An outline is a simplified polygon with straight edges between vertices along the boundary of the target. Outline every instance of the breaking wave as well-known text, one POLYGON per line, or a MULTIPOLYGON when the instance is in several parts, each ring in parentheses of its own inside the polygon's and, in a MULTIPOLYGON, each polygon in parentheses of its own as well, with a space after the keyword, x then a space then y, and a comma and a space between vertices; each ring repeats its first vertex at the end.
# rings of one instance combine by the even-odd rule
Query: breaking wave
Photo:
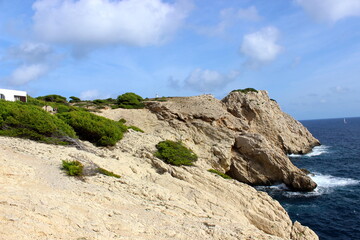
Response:
POLYGON ((319 146, 317 146, 312 149, 312 151, 304 155, 298 154, 291 154, 287 156, 294 158, 301 157, 311 157, 318 156, 324 154, 329 153, 329 146, 323 145, 319 146))
POLYGON ((332 192, 335 188, 353 185, 358 185, 360 182, 359 180, 348 178, 337 177, 329 175, 325 175, 318 173, 314 173, 309 175, 313 181, 317 183, 318 187, 311 192, 296 192, 290 191, 290 189, 284 184, 275 185, 271 186, 260 186, 256 188, 261 191, 265 191, 271 194, 280 194, 288 198, 305 197, 316 197, 324 194, 328 194, 332 192))

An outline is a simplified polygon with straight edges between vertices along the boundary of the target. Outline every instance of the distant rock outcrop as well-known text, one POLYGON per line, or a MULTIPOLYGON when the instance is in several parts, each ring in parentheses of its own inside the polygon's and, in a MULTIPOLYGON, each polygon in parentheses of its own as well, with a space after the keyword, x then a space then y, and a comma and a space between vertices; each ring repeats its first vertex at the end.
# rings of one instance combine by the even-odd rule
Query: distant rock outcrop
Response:
POLYGON ((166 122, 166 126, 156 130, 163 137, 173 134, 172 138, 183 141, 210 165, 225 172, 229 175, 242 182, 254 185, 269 185, 277 183, 284 183, 292 189, 302 191, 312 191, 317 185, 305 173, 293 165, 286 154, 293 153, 306 153, 319 143, 303 125, 288 115, 282 112, 275 101, 270 100, 266 91, 251 92, 245 93, 235 91, 231 93, 221 101, 209 95, 205 95, 193 97, 169 98, 167 102, 147 102, 147 108, 157 116, 160 121, 166 122))

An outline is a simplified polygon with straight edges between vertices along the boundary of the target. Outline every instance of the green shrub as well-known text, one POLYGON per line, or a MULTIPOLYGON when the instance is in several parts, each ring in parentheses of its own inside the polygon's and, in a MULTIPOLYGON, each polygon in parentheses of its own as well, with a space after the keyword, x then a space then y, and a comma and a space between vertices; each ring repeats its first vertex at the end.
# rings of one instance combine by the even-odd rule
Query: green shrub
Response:
POLYGON ((127 130, 127 127, 121 123, 93 114, 89 112, 81 111, 72 111, 58 114, 59 118, 63 120, 73 128, 79 137, 80 139, 89 141, 93 143, 98 146, 113 146, 123 137, 123 133, 127 130))
POLYGON ((245 94, 249 92, 257 92, 255 93, 259 92, 255 89, 253 88, 247 88, 243 89, 239 89, 231 91, 233 92, 240 92, 245 94))
POLYGON ((135 131, 139 132, 144 133, 144 131, 138 127, 134 126, 128 126, 128 129, 133 129, 135 131))
POLYGON ((176 142, 168 140, 165 141, 159 142, 156 146, 157 150, 158 151, 153 154, 157 157, 161 159, 167 163, 177 166, 184 165, 193 165, 193 162, 197 160, 197 155, 191 150, 187 148, 180 142, 176 142))
POLYGON ((96 99, 92 101, 94 104, 102 104, 106 103, 106 100, 100 99, 96 99))
POLYGON ((28 95, 27 98, 27 103, 31 105, 39 106, 43 106, 47 104, 45 101, 37 99, 38 98, 34 98, 28 95))
POLYGON ((120 108, 133 109, 137 109, 144 108, 143 98, 140 96, 134 93, 129 92, 118 96, 117 101, 117 103, 120 108))
POLYGON ((62 163, 62 168, 65 172, 66 170, 67 175, 72 176, 83 176, 83 164, 78 161, 69 161, 63 160, 62 163))
POLYGON ((77 97, 73 96, 69 97, 71 100, 68 102, 73 103, 81 102, 81 99, 77 97))
POLYGON ((208 171, 212 173, 214 173, 220 176, 225 179, 232 179, 232 177, 228 176, 228 175, 221 172, 217 170, 213 169, 209 169, 208 171))
POLYGON ((117 178, 121 178, 121 176, 105 169, 99 167, 98 169, 97 169, 99 173, 104 175, 113 177, 117 178))
POLYGON ((65 103, 67 103, 67 101, 66 97, 64 97, 59 95, 51 94, 53 95, 40 96, 36 98, 39 100, 41 100, 47 102, 65 103))
POLYGON ((121 119, 117 121, 123 124, 125 124, 127 122, 124 118, 121 118, 121 119))
POLYGON ((72 128, 64 122, 59 119, 55 116, 43 111, 40 107, 25 103, 0 101, 0 135, 7 136, 24 138, 47 143, 60 144, 68 144, 71 142, 69 138, 75 138, 76 134, 72 128))

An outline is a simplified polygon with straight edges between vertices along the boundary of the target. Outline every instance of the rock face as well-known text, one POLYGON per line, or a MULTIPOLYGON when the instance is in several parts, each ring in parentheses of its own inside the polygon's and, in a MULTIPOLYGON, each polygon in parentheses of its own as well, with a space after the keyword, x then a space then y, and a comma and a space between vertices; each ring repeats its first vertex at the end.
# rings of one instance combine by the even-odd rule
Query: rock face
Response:
POLYGON ((27 140, 0 137, 0 186, 1 190, 0 211, 0 239, 14 240, 25 239, 83 239, 92 240, 101 239, 148 240, 153 239, 166 240, 170 239, 185 240, 192 239, 225 240, 251 239, 274 240, 319 240, 313 231, 297 222, 293 224, 288 215, 279 203, 263 192, 259 192, 247 185, 234 180, 226 180, 198 167, 173 167, 152 156, 156 143, 162 139, 152 134, 130 131, 115 147, 99 149, 83 141, 86 151, 79 150, 74 147, 55 146, 38 143, 27 140), (77 160, 86 165, 94 164, 121 175, 120 179, 101 175, 89 176, 82 180, 65 175, 61 168, 61 160, 77 160))
POLYGON ((153 129, 160 136, 170 139, 183 141, 190 147, 209 165, 224 172, 242 182, 254 185, 269 185, 277 183, 284 183, 293 190, 310 191, 317 186, 305 173, 293 165, 286 155, 292 153, 307 153, 315 146, 320 144, 303 125, 288 115, 282 112, 275 101, 270 100, 266 91, 259 91, 246 93, 236 92, 231 93, 221 101, 216 99, 210 95, 205 95, 193 97, 171 98, 166 102, 149 102, 146 107, 159 118, 164 124, 161 129, 153 129))

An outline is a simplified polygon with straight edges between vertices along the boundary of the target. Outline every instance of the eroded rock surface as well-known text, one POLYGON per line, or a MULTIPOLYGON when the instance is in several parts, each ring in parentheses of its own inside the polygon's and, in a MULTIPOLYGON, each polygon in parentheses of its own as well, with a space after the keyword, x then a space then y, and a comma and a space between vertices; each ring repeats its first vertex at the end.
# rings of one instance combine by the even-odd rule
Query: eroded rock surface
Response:
POLYGON ((266 194, 235 180, 226 180, 198 167, 173 167, 152 156, 156 144, 161 138, 150 134, 131 131, 125 135, 123 140, 111 149, 100 149, 82 141, 88 151, 79 150, 74 147, 55 146, 38 143, 27 140, 0 137, 0 187, 1 191, 0 210, 0 239, 14 240, 27 239, 83 239, 89 240, 104 239, 146 240, 155 239, 163 240, 172 239, 184 240, 193 239, 235 240, 242 239, 283 240, 318 239, 314 232, 298 223, 293 224, 288 215, 279 203, 266 194), (82 180, 67 176, 61 169, 61 160, 77 160, 85 164, 94 164, 121 175, 120 179, 101 175, 89 176, 82 180))
POLYGON ((239 181, 254 185, 268 185, 278 183, 283 183, 294 190, 307 191, 313 190, 317 185, 305 173, 292 164, 287 155, 291 153, 306 153, 319 143, 303 125, 288 115, 282 112, 277 103, 269 98, 266 91, 259 91, 246 93, 236 92, 231 93, 221 101, 216 99, 210 95, 205 95, 193 97, 169 98, 167 102, 149 102, 146 107, 158 117, 159 121, 163 123, 160 129, 155 127, 152 131, 165 138, 183 141, 191 148, 208 164, 215 168, 227 173, 239 181))

